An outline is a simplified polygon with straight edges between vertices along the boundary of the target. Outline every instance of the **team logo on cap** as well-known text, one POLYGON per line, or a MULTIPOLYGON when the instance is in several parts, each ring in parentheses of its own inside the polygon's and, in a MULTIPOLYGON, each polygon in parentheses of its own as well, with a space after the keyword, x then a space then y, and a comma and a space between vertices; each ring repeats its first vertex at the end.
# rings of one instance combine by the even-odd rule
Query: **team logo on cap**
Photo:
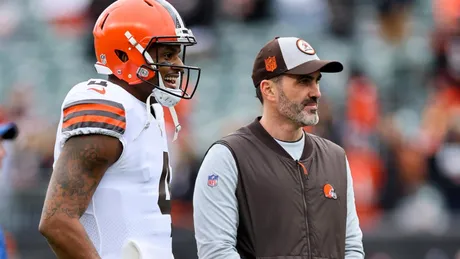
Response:
POLYGON ((314 55, 316 52, 311 45, 304 40, 300 39, 298 39, 296 43, 297 46, 300 51, 306 54, 310 55, 314 55))
POLYGON ((265 59, 265 67, 267 71, 272 72, 277 68, 276 56, 272 56, 265 59))

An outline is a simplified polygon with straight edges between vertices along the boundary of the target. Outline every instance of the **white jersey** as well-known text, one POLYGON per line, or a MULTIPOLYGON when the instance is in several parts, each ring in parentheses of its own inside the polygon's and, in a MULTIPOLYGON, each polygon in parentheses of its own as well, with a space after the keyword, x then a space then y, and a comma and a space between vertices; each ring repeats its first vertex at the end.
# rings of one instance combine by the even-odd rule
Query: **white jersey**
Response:
POLYGON ((95 192, 93 197, 86 211, 80 220, 94 245, 103 259, 121 259, 122 249, 128 242, 134 243, 143 253, 143 258, 171 258, 171 221, 169 213, 169 184, 171 168, 169 163, 167 141, 162 107, 158 104, 153 104, 155 118, 146 110, 146 104, 140 101, 119 86, 104 80, 92 79, 74 86, 67 95, 62 106, 60 123, 57 132, 54 156, 56 162, 66 140, 73 136, 88 134, 103 134, 118 138, 123 146, 123 151, 118 161, 107 170, 95 192))

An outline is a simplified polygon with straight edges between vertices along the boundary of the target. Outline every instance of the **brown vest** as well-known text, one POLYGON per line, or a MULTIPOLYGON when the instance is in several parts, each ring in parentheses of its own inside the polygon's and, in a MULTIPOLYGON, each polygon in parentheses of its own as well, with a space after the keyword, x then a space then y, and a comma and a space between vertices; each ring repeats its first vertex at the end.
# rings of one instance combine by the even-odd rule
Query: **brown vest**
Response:
POLYGON ((300 160, 296 162, 264 129, 257 118, 253 123, 216 142, 227 146, 231 151, 235 159, 238 170, 238 183, 236 191, 239 209, 239 223, 237 241, 237 249, 242 258, 279 259, 344 259, 347 207, 347 176, 344 150, 332 142, 310 134, 306 135, 304 151, 300 160))

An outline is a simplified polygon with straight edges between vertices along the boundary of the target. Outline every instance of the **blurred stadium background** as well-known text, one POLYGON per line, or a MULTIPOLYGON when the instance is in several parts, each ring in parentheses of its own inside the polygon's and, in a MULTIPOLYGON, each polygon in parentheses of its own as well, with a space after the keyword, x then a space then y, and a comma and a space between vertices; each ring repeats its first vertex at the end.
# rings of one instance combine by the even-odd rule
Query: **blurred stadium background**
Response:
MULTIPOLYGON (((320 106, 320 124, 307 130, 336 142, 346 149, 353 173, 357 207, 364 235, 366 258, 379 259, 435 259, 460 258, 460 0, 169 0, 181 14, 198 39, 199 44, 190 49, 186 63, 202 67, 202 77, 197 93, 192 101, 181 101, 178 110, 183 127, 179 141, 171 144, 175 177, 173 181, 174 210, 174 247, 176 259, 197 257, 193 238, 192 201, 194 180, 204 153, 212 142, 254 119, 261 111, 250 77, 253 59, 261 47, 274 36, 296 36, 304 38, 316 48, 321 59, 338 59, 346 65, 345 72, 324 76, 321 84, 323 95, 320 106)), ((9 154, 5 159, 0 179, 0 224, 8 234, 10 258, 54 258, 37 229, 45 192, 51 172, 54 138, 62 100, 69 89, 78 82, 97 76, 93 68, 92 27, 98 15, 113 0, 1 0, 0 5, 0 120, 12 120, 18 122, 21 134, 15 142, 6 143, 9 154)))

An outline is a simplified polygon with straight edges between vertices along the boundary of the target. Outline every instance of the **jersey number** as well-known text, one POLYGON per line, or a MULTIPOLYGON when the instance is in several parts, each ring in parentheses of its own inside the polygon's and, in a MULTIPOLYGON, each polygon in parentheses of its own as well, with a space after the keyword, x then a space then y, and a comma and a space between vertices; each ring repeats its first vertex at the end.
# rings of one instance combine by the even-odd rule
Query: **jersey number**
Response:
POLYGON ((102 80, 98 81, 93 80, 89 81, 87 85, 97 85, 101 86, 106 87, 108 86, 107 81, 102 80))
POLYGON ((171 208, 170 196, 169 189, 170 180, 170 176, 169 157, 167 152, 163 152, 163 166, 162 173, 160 177, 159 186, 159 190, 158 205, 160 209, 162 214, 170 214, 171 208))

